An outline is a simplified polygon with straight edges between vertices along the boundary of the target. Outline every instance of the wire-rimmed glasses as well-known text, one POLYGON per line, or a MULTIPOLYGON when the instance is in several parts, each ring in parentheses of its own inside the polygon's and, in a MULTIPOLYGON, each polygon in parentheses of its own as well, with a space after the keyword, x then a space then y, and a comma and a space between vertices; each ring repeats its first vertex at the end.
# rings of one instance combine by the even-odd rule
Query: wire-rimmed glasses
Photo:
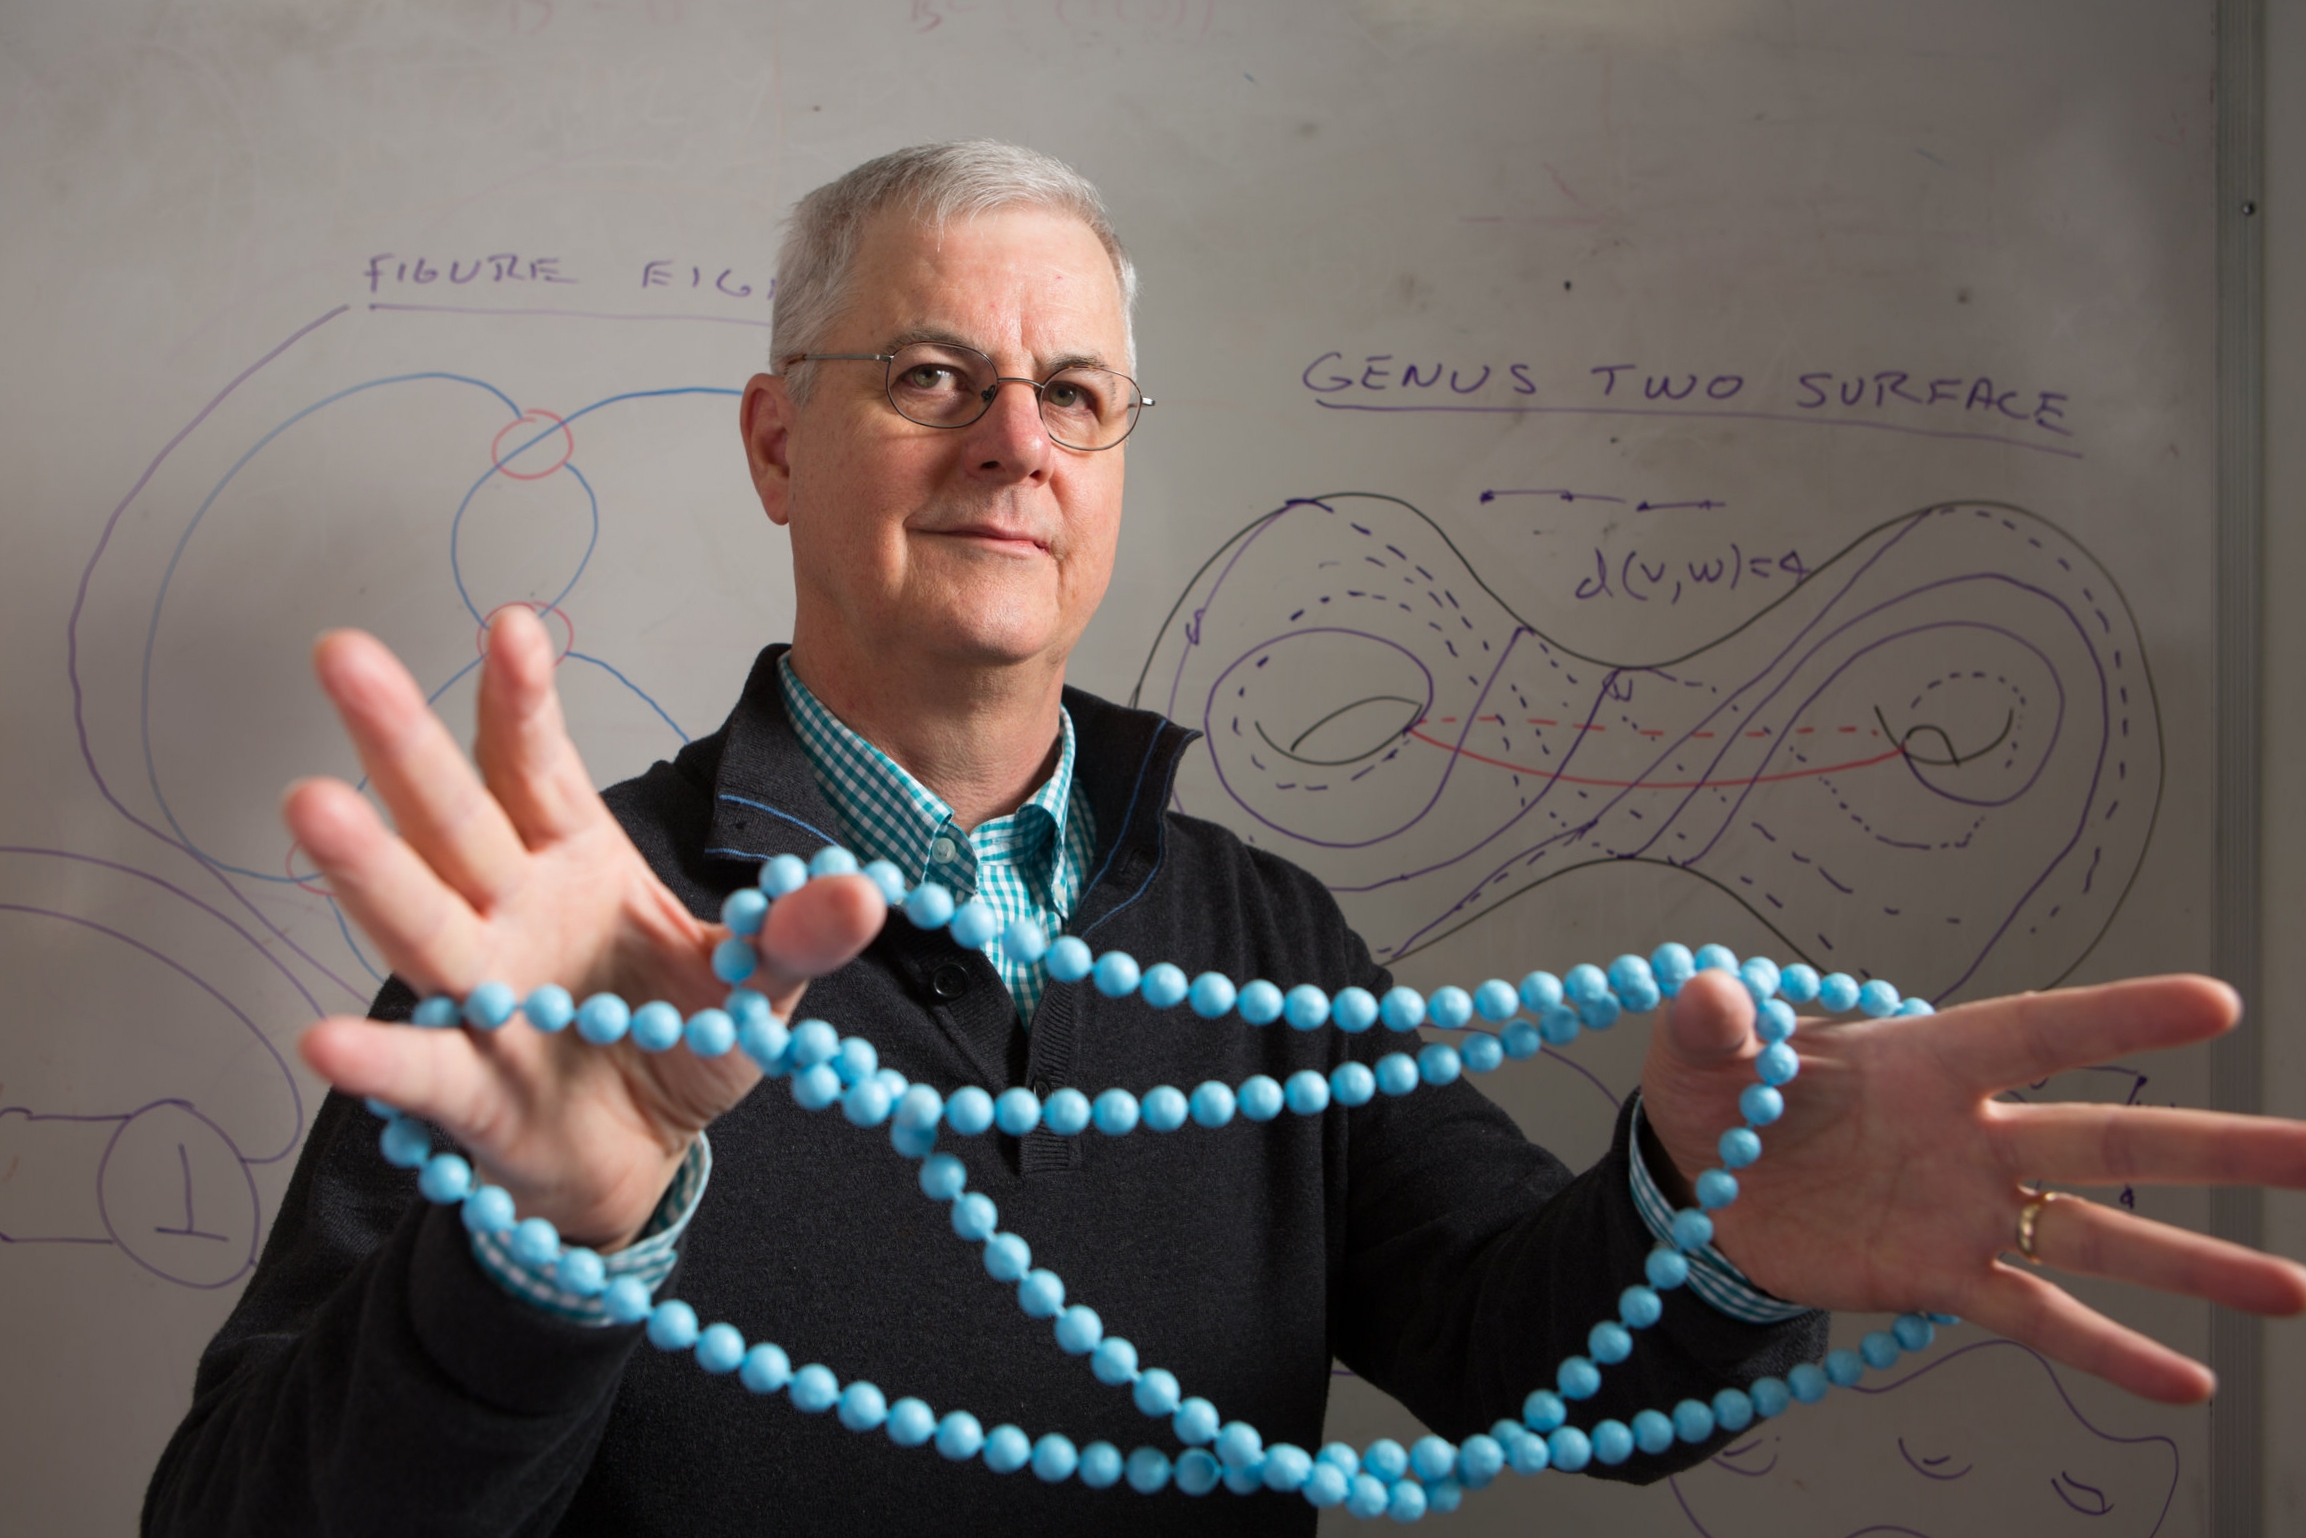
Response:
POLYGON ((1042 419, 1052 442, 1080 452, 1113 448, 1131 433, 1143 408, 1153 405, 1129 376, 1097 366, 1073 365, 1059 369, 1043 380, 999 375, 993 358, 972 348, 942 343, 915 343, 888 354, 801 353, 782 359, 781 368, 813 361, 870 361, 886 365, 885 392, 891 405, 904 419, 932 428, 959 429, 977 422, 988 412, 1002 384, 1027 384, 1035 393, 1042 419))

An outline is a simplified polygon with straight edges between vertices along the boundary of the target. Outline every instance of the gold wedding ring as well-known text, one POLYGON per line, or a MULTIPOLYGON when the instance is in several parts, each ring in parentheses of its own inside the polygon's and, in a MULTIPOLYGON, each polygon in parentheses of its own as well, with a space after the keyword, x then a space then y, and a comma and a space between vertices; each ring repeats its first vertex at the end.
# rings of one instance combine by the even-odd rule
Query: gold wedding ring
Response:
POLYGON ((2017 1252, 2031 1265, 2039 1266, 2044 1263, 2036 1251, 2036 1244, 2039 1220, 2044 1210, 2052 1203, 2066 1198, 2065 1192, 2045 1191, 2035 1195, 2023 1205, 2019 1212, 2016 1226, 2017 1252))

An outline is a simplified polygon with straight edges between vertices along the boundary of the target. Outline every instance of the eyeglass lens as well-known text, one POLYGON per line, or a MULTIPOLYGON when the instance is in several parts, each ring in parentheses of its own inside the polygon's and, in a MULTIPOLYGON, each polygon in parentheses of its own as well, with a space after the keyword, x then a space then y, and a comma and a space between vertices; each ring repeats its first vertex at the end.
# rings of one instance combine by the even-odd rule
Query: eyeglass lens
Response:
MULTIPOLYGON (((909 420, 932 427, 956 428, 969 425, 987 413, 998 388, 998 372, 991 358, 975 350, 942 344, 913 344, 898 351, 888 368, 888 395, 894 408, 909 420)), ((1075 449, 1101 449, 1119 443, 1133 428, 1142 399, 1131 378, 1104 368, 1077 366, 1063 369, 1039 385, 1038 394, 1041 417, 1054 442, 1075 449)))

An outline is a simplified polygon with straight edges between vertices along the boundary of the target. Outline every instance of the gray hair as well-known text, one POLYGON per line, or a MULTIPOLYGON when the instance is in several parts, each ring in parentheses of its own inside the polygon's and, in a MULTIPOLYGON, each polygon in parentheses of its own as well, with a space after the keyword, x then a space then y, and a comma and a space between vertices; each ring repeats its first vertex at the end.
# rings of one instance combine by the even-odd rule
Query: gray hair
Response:
MULTIPOLYGON (((1075 216, 1095 234, 1113 263, 1122 302, 1126 351, 1134 369, 1133 313, 1138 278, 1095 186, 1070 166, 1044 153, 995 140, 969 140, 911 147, 883 155, 810 192, 795 204, 778 256, 772 318, 772 367, 795 354, 821 350, 843 309, 863 227, 877 212, 900 207, 931 228, 1018 205, 1075 216)), ((811 378, 803 373, 787 386, 796 401, 806 403, 811 378)))

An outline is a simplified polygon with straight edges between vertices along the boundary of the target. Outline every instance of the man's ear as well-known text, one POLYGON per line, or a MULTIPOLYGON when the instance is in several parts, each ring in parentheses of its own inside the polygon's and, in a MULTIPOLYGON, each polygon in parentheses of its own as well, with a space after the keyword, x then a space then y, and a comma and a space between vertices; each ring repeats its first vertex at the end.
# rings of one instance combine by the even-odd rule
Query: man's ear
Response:
POLYGON ((772 522, 784 526, 790 517, 791 466, 789 457, 792 429, 799 411, 782 376, 761 373, 753 376, 745 387, 740 406, 740 428, 744 438, 751 476, 763 508, 772 522))

